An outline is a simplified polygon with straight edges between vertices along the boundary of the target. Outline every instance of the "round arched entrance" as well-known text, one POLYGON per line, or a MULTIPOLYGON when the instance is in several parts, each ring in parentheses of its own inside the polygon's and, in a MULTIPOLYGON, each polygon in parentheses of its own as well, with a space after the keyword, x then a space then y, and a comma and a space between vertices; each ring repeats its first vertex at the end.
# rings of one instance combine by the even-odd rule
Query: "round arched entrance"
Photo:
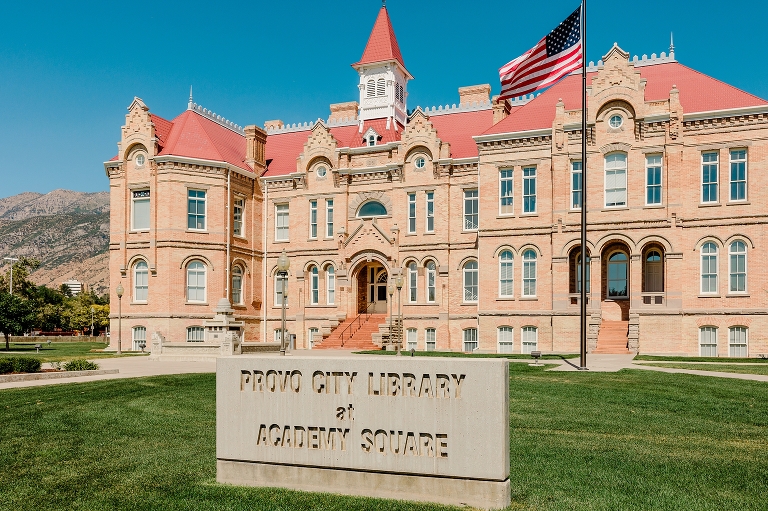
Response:
POLYGON ((353 273, 356 284, 355 288, 356 292, 356 309, 357 313, 369 312, 381 314, 387 312, 389 272, 388 268, 381 262, 375 259, 365 259, 358 264, 353 273))

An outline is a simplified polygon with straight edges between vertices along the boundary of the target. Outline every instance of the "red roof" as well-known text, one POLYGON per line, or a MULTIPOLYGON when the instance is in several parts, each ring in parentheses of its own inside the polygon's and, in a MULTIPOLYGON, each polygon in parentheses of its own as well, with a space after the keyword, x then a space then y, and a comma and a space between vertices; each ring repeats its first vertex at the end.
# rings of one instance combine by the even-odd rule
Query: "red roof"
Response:
POLYGON ((172 122, 158 116, 154 114, 150 114, 151 121, 155 126, 155 134, 158 140, 158 144, 159 144, 161 148, 165 146, 168 135, 173 125, 172 122))
MULTIPOLYGON (((764 105, 768 105, 767 101, 675 62, 639 67, 641 77, 646 78, 645 101, 654 101, 667 100, 673 85, 677 86, 684 114, 764 105)), ((566 110, 581 110, 581 74, 568 76, 488 130, 483 134, 513 133, 523 131, 551 128, 555 115, 555 106, 559 99, 563 100, 566 110)), ((596 73, 589 73, 587 79, 589 85, 596 73)))
POLYGON ((478 148, 472 136, 481 134, 493 124, 493 113, 491 109, 476 111, 434 116, 429 118, 438 133, 438 137, 451 145, 451 158, 466 158, 478 156, 478 148))
POLYGON ((382 6, 371 33, 362 57, 359 62, 352 65, 355 66, 380 62, 395 60, 404 68, 405 67, 399 47, 386 7, 382 6))

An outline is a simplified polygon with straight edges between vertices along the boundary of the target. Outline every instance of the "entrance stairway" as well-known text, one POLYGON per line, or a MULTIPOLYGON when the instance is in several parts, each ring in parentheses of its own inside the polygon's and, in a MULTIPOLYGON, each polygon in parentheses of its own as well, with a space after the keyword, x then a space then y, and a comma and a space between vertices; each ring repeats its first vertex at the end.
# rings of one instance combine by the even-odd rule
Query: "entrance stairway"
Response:
POLYGON ((348 326, 356 320, 356 318, 351 318, 338 325, 329 336, 324 338, 322 342, 314 346, 313 349, 339 349, 362 350, 379 350, 381 348, 372 342, 372 334, 378 332, 380 325, 384 323, 387 318, 387 314, 371 314, 367 320, 349 337, 350 330, 346 330, 348 326), (341 336, 344 331, 344 335, 343 346, 341 336))
POLYGON ((596 354, 629 354, 628 346, 628 335, 629 321, 613 321, 604 319, 600 326, 596 349, 591 353, 596 354))

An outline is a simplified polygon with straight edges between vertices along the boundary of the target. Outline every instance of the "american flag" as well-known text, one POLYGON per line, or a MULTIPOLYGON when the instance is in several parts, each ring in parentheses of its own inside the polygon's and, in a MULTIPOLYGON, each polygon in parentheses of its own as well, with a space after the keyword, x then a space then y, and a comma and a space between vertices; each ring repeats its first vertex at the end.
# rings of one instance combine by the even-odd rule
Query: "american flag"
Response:
POLYGON ((564 76, 577 69, 582 65, 581 14, 581 7, 579 7, 535 46, 522 55, 500 68, 499 73, 502 87, 500 98, 507 99, 521 96, 552 85, 564 76))

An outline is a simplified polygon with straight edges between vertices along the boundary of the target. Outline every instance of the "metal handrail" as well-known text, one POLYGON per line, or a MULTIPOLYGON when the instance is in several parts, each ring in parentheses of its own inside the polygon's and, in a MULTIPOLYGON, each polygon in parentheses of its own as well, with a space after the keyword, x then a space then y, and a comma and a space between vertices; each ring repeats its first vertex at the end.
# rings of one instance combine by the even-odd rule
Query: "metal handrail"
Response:
POLYGON ((363 323, 369 319, 372 314, 370 311, 371 307, 376 303, 372 301, 366 308, 366 310, 358 315, 351 323, 344 328, 340 334, 341 346, 342 348, 344 345, 344 335, 346 331, 350 329, 353 325, 357 324, 357 328, 350 332, 349 335, 348 340, 359 330, 363 323), (364 314, 366 316, 365 321, 361 322, 361 318, 364 314))

